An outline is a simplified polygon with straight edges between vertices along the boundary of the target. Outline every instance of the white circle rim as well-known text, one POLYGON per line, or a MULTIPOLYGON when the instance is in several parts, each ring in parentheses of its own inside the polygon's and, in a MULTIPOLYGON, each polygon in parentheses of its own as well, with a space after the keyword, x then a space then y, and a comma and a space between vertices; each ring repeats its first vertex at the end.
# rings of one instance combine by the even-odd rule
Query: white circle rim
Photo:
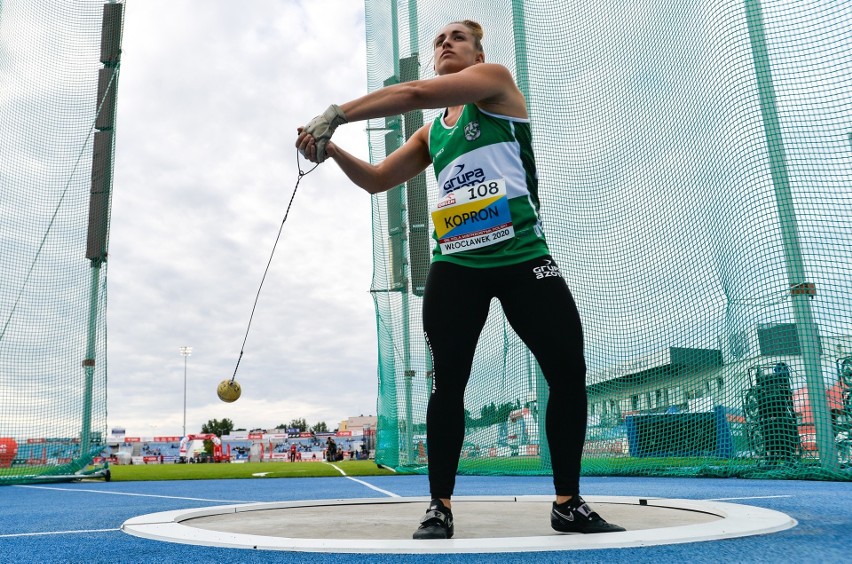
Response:
MULTIPOLYGON (((717 540, 778 532, 797 526, 797 521, 784 513, 754 506, 724 502, 658 498, 640 498, 620 496, 583 496, 587 502, 657 507, 702 512, 718 516, 718 520, 708 523, 589 535, 574 534, 541 536, 430 540, 294 538, 232 533, 197 528, 182 523, 190 519, 254 511, 340 505, 372 505, 429 502, 429 497, 310 500, 227 505, 153 513, 132 518, 122 523, 121 530, 131 535, 148 539, 185 544, 246 549, 305 552, 409 554, 529 552, 627 548, 717 540)), ((550 502, 553 496, 455 496, 453 500, 485 502, 550 502)))

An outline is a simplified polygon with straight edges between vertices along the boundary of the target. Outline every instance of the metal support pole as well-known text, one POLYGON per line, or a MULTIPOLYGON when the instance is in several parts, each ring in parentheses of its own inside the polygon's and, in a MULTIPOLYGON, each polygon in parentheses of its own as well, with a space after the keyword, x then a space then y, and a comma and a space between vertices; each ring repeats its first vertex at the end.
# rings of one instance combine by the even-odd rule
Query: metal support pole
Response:
POLYGON ((776 198, 785 262, 795 317, 798 337, 804 364, 810 404, 813 414, 816 430, 816 441, 822 467, 833 470, 839 470, 830 413, 826 396, 826 389, 821 369, 818 330, 811 307, 811 300, 815 293, 813 285, 807 282, 799 239, 797 223, 790 186, 784 147, 778 115, 763 22, 760 0, 745 0, 745 11, 755 70, 762 118, 767 145, 771 176, 776 198))
POLYGON ((91 276, 86 355, 82 363, 84 370, 84 395, 81 431, 81 446, 80 455, 85 458, 91 449, 91 423, 93 398, 94 378, 96 351, 98 319, 98 302, 100 279, 100 261, 92 261, 91 268, 91 276))
POLYGON ((183 418, 182 433, 182 437, 186 437, 186 419, 187 379, 187 357, 188 356, 184 355, 184 377, 183 382, 184 386, 183 395, 183 418))
POLYGON ((192 347, 188 346, 182 346, 180 349, 181 354, 184 358, 184 377, 183 382, 184 386, 183 395, 183 433, 182 437, 187 437, 186 428, 186 417, 187 395, 187 358, 192 354, 192 347))
POLYGON ((405 386, 405 394, 404 398, 405 404, 405 432, 403 438, 404 443, 403 448, 400 449, 404 456, 403 464, 410 464, 416 461, 416 448, 413 442, 413 438, 414 434, 413 430, 412 403, 412 393, 413 381, 416 374, 415 370, 406 370, 404 374, 405 386))
POLYGON ((524 0, 512 0, 513 39, 515 50, 515 56, 516 78, 519 89, 527 100, 530 100, 529 87, 528 66, 526 48, 525 15, 524 8, 524 0))
POLYGON ((408 23, 409 33, 410 55, 419 55, 418 26, 417 0, 408 0, 408 23))
POLYGON ((399 43, 398 4, 398 0, 390 0, 391 12, 391 29, 392 51, 392 58, 394 66, 393 73, 394 77, 399 77, 399 43))

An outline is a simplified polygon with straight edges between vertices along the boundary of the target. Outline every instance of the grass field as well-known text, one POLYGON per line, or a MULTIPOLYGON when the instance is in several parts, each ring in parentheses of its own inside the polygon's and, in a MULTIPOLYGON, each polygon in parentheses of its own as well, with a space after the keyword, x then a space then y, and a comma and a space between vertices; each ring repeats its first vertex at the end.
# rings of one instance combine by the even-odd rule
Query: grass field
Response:
MULTIPOLYGON (((379 476, 397 474, 427 474, 428 470, 425 464, 398 468, 396 473, 371 461, 343 461, 332 464, 319 462, 207 463, 184 464, 110 465, 111 481, 141 481, 278 478, 299 477, 339 477, 343 475, 338 469, 348 476, 379 476)), ((767 472, 756 460, 692 458, 653 458, 613 457, 601 458, 585 457, 583 461, 582 476, 638 476, 649 475, 721 477, 754 477, 754 472, 767 472)), ((459 475, 551 475, 550 466, 543 466, 540 457, 501 458, 461 459, 458 471, 459 475)), ((0 470, 0 485, 50 480, 52 476, 74 475, 77 468, 57 467, 51 472, 25 467, 0 470)), ((813 479, 826 479, 812 468, 814 461, 803 461, 795 466, 776 469, 771 477, 786 478, 795 471, 810 470, 813 479)))
POLYGON ((188 464, 114 465, 110 466, 111 480, 116 481, 194 480, 221 479, 245 479, 303 477, 338 477, 342 476, 337 467, 349 476, 372 476, 391 475, 395 472, 377 466, 374 461, 343 461, 332 464, 321 462, 280 462, 230 463, 218 464, 210 463, 188 464))
MULTIPOLYGON (((188 480, 311 477, 337 477, 342 475, 335 466, 349 476, 372 476, 393 475, 393 471, 377 466, 374 461, 344 461, 331 464, 323 462, 307 462, 292 463, 283 461, 279 462, 215 464, 209 463, 188 464, 116 465, 110 466, 112 481, 188 480)), ((715 468, 722 471, 731 465, 731 461, 716 460, 710 465, 706 459, 696 458, 637 459, 633 458, 600 460, 588 458, 583 461, 584 475, 595 475, 597 468, 603 462, 608 474, 620 475, 625 469, 635 473, 665 470, 675 474, 693 471, 697 467, 705 467, 705 473, 715 468)), ((539 457, 515 457, 502 459, 461 460, 458 474, 483 475, 550 475, 550 469, 542 467, 539 457)), ((405 468, 405 473, 423 474, 427 472, 426 465, 405 468)), ((743 465, 741 460, 735 465, 751 468, 752 464, 743 465)))

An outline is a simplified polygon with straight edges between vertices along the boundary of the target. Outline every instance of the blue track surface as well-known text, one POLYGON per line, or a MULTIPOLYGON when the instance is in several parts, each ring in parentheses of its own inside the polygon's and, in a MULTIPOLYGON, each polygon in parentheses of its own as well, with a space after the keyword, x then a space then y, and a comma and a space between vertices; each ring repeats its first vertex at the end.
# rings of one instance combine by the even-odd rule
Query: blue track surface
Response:
MULTIPOLYGON (((118 530, 127 518, 154 512, 246 502, 382 497, 382 494, 346 477, 322 478, 146 482, 91 482, 0 487, 0 562, 248 562, 465 562, 615 562, 852 562, 852 483, 682 478, 585 478, 582 483, 583 494, 663 497, 702 500, 719 499, 778 510, 798 519, 799 525, 781 533, 727 540, 641 548, 525 554, 441 555, 363 555, 269 552, 190 546, 136 538, 118 530)), ((548 477, 458 477, 456 495, 542 495, 553 491, 548 477)), ((426 496, 427 488, 425 476, 366 477, 358 479, 401 496, 426 496)), ((334 537, 334 531, 327 531, 323 536, 334 537)))

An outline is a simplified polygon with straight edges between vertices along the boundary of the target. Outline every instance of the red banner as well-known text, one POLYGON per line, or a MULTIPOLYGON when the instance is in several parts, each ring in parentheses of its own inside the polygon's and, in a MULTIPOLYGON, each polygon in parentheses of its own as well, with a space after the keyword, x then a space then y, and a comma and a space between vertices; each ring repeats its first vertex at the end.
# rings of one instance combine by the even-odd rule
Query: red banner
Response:
POLYGON ((338 431, 336 434, 336 436, 344 437, 348 437, 352 436, 352 432, 350 431, 338 431))

